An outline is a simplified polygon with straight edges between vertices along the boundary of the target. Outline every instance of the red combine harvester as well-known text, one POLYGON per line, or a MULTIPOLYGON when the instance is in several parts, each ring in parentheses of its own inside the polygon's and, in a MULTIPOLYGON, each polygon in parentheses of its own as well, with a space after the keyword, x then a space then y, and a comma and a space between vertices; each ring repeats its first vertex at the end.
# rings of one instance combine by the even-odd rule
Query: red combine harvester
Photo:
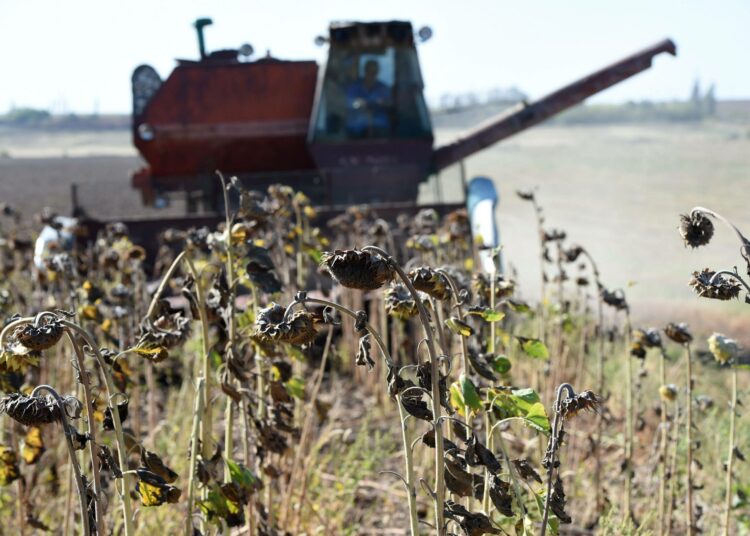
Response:
POLYGON ((534 125, 650 67, 655 56, 664 52, 675 55, 676 49, 672 40, 665 40, 603 68, 536 101, 515 106, 444 146, 434 147, 433 127, 423 93, 423 84, 416 43, 428 40, 432 32, 426 27, 415 34, 409 21, 332 23, 327 37, 318 37, 315 42, 328 45, 328 60, 321 69, 314 61, 286 61, 267 56, 252 60, 252 47, 206 53, 203 30, 212 20, 200 18, 196 23, 201 58, 181 61, 164 81, 151 66, 141 65, 133 72, 133 142, 148 165, 133 174, 133 186, 141 191, 145 205, 158 205, 179 192, 188 199, 188 212, 204 212, 181 220, 162 221, 164 225, 182 226, 209 221, 221 207, 221 192, 215 171, 237 176, 247 188, 262 190, 272 183, 285 183, 307 194, 325 215, 352 204, 369 203, 383 216, 415 207, 419 184, 432 175, 497 142, 534 125))

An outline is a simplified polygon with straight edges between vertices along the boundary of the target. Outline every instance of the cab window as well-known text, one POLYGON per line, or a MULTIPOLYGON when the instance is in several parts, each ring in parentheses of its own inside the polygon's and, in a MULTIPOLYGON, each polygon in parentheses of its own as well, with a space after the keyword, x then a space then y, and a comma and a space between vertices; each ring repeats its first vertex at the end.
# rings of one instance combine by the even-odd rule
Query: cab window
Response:
POLYGON ((405 138, 424 138, 432 136, 430 121, 422 93, 422 82, 415 50, 403 47, 390 47, 370 50, 355 50, 345 47, 331 47, 314 125, 313 138, 317 141, 405 138))

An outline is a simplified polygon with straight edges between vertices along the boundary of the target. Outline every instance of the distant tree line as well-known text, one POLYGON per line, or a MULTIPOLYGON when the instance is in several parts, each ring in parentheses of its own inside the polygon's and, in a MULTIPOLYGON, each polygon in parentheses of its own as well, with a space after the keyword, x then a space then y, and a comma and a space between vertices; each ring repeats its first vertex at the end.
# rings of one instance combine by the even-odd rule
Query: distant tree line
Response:
POLYGON ((37 128, 67 130, 103 130, 128 128, 130 124, 130 115, 123 115, 77 114, 71 113, 56 115, 47 110, 28 107, 14 107, 4 114, 0 114, 0 125, 12 126, 22 128, 37 128))
MULTIPOLYGON (((699 121, 717 115, 716 87, 712 83, 705 92, 701 90, 700 82, 696 79, 688 99, 683 101, 657 102, 649 100, 633 101, 621 104, 603 104, 581 105, 565 112, 552 120, 559 124, 591 124, 621 122, 646 122, 650 121, 669 122, 682 122, 699 121)), ((514 86, 510 88, 497 88, 484 93, 478 92, 470 92, 458 94, 446 94, 441 97, 439 104, 433 111, 439 114, 450 114, 477 108, 501 105, 509 106, 521 102, 525 102, 529 99, 524 92, 514 86)))
POLYGON ((517 87, 513 86, 508 88, 494 88, 485 92, 478 92, 478 91, 459 93, 446 93, 441 96, 435 111, 450 113, 451 112, 483 105, 514 104, 527 99, 527 95, 517 87))

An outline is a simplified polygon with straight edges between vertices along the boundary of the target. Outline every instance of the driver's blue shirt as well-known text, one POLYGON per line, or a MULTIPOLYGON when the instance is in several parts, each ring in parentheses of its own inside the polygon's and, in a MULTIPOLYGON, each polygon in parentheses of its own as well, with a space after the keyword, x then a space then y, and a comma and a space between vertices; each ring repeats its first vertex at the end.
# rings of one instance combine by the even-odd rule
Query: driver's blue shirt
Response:
POLYGON ((346 92, 347 100, 347 110, 346 127, 350 134, 357 135, 365 134, 370 128, 388 129, 389 125, 389 119, 386 109, 390 99, 390 91, 388 86, 377 80, 374 85, 368 89, 365 85, 363 80, 357 80, 348 87, 346 92), (359 109, 354 107, 354 102, 359 99, 363 100, 367 105, 359 109))

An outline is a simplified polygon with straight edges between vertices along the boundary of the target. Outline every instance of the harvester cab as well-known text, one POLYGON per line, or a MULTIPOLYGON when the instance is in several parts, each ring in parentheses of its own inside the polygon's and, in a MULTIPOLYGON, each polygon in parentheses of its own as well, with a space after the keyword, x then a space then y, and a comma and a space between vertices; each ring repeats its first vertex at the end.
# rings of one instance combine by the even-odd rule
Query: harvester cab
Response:
MULTIPOLYGON (((405 210, 415 212, 419 185, 427 178, 508 137, 525 130, 650 67, 654 57, 662 53, 677 54, 673 41, 666 39, 584 77, 533 102, 521 102, 445 145, 434 147, 433 129, 424 95, 416 44, 432 36, 428 27, 414 32, 411 23, 402 21, 331 23, 327 36, 315 39, 318 44, 328 45, 328 58, 321 70, 315 61, 286 61, 267 55, 255 58, 249 44, 236 49, 207 52, 203 33, 211 19, 199 19, 196 23, 200 55, 197 60, 181 60, 164 81, 151 66, 141 65, 133 72, 133 143, 147 164, 132 175, 133 186, 141 190, 144 203, 151 206, 177 192, 186 195, 188 212, 206 211, 204 218, 215 217, 223 202, 216 170, 235 176, 249 189, 264 190, 271 184, 284 183, 307 194, 323 214, 334 214, 348 205, 364 203, 374 204, 378 214, 385 218, 405 210)), ((171 219, 170 225, 191 225, 190 217, 181 224, 171 219)), ((462 173, 465 193, 473 193, 462 173)), ((456 208, 437 204, 438 211, 456 208)), ((486 192, 486 181, 475 190, 486 192)))
MULTIPOLYGON (((310 151, 319 171, 325 175, 330 200, 335 204, 368 200, 374 202, 412 201, 416 199, 418 184, 429 175, 432 156, 433 136, 431 121, 423 93, 423 83, 412 26, 409 22, 392 21, 365 23, 335 23, 330 26, 328 38, 318 40, 329 45, 328 59, 317 86, 315 102, 308 137, 310 151)), ((419 32, 423 42, 432 32, 425 27, 419 32)))

